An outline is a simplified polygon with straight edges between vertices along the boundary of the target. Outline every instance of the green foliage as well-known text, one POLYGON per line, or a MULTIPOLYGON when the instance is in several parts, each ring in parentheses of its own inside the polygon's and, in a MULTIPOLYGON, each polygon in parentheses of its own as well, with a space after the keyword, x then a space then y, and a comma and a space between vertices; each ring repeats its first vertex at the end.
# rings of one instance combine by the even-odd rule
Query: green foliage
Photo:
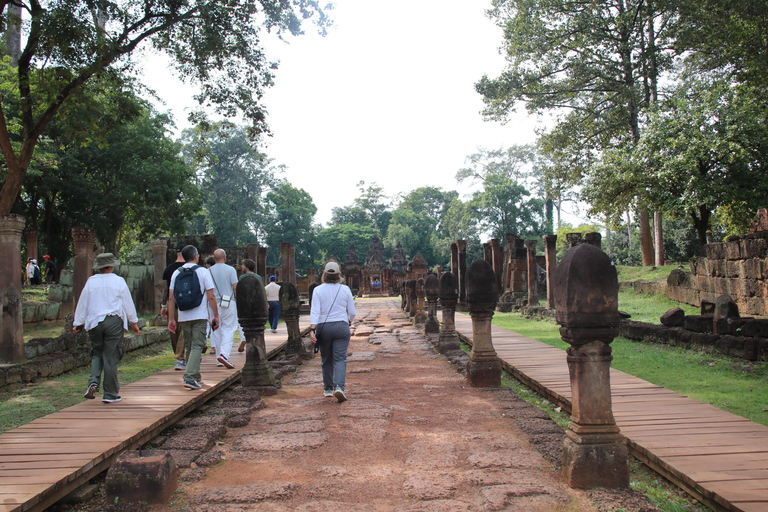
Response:
POLYGON ((353 244, 360 260, 364 262, 367 250, 373 236, 378 234, 375 228, 369 226, 354 224, 342 224, 323 229, 317 234, 317 246, 320 252, 315 259, 315 262, 318 267, 324 264, 328 259, 332 257, 341 262, 345 261, 350 244, 353 244))
POLYGON ((483 181, 483 190, 475 193, 472 199, 473 208, 477 212, 481 230, 488 233, 491 238, 504 239, 505 233, 511 233, 529 239, 542 234, 544 226, 543 219, 544 202, 536 198, 526 199, 530 194, 522 185, 505 176, 493 175, 487 175, 483 181))
POLYGON ((315 237, 315 230, 313 226, 313 221, 317 208, 314 204, 311 197, 305 190, 296 188, 284 181, 266 195, 268 215, 268 220, 263 227, 266 244, 274 250, 267 253, 275 259, 271 262, 277 267, 279 258, 279 247, 281 242, 291 242, 295 248, 295 261, 297 270, 303 270, 315 266, 314 258, 316 254, 315 237))

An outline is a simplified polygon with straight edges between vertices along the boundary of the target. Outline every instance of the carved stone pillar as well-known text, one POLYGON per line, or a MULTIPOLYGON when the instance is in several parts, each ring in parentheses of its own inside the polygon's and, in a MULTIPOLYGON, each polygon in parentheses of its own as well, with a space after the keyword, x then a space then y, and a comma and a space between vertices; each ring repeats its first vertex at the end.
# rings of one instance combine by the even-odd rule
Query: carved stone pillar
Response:
POLYGON ((416 284, 416 280, 412 279, 408 281, 409 302, 408 300, 409 315, 412 320, 415 318, 417 311, 417 299, 416 284))
POLYGON ((409 311, 408 302, 409 295, 408 280, 404 280, 401 284, 400 290, 401 298, 401 309, 406 312, 409 311))
POLYGON ((437 307, 437 302, 439 295, 439 280, 434 274, 430 274, 425 281, 425 291, 427 303, 427 317, 424 329, 425 334, 435 334, 440 332, 440 325, 436 317, 437 307))
MULTIPOLYGON (((23 235, 25 240, 26 248, 26 258, 32 258, 38 260, 38 240, 39 235, 38 231, 24 231, 23 235)), ((26 267, 26 259, 24 262, 24 267, 26 267)), ((37 263, 40 264, 39 260, 37 263)))
POLYGON ((572 248, 582 243, 582 233, 567 233, 566 235, 566 239, 569 245, 569 248, 572 248))
POLYGON ((295 285, 297 284, 296 276, 295 259, 295 247, 291 244, 289 247, 288 261, 289 271, 288 277, 288 281, 295 285))
POLYGON ((416 314, 414 319, 414 323, 418 324, 422 324, 426 322, 427 318, 425 303, 425 282, 424 278, 419 278, 416 282, 416 314))
POLYGON ((259 248, 258 244, 254 243, 249 243, 246 247, 246 259, 250 259, 257 263, 258 260, 258 252, 259 248))
POLYGON ((537 240, 526 240, 525 245, 528 251, 527 253, 528 285, 528 305, 535 306, 533 305, 538 305, 539 301, 538 294, 538 275, 536 259, 536 252, 537 240))
POLYGON ((512 292, 512 284, 513 278, 515 257, 516 249, 515 242, 517 238, 514 234, 508 233, 504 235, 506 239, 505 252, 505 270, 503 288, 504 293, 512 292))
POLYGON ((612 411, 610 379, 611 349, 610 344, 618 333, 620 319, 618 309, 618 281, 616 271, 607 255, 593 245, 581 243, 568 251, 555 273, 556 317, 562 339, 570 345, 567 356, 572 392, 572 413, 564 448, 563 471, 569 486, 577 488, 612 487, 626 487, 630 484, 626 442, 615 423, 612 411))
POLYGON ((466 304, 466 252, 467 244, 466 240, 456 240, 458 255, 458 286, 459 300, 457 306, 458 308, 466 304))
POLYGON ((602 235, 598 232, 592 232, 584 234, 583 243, 589 244, 601 249, 601 243, 602 235))
POLYGON ((166 267, 166 256, 168 245, 167 239, 157 239, 150 242, 152 252, 154 271, 154 311, 159 314, 165 289, 165 282, 163 279, 163 274, 166 267))
POLYGON ((281 258, 281 280, 284 282, 290 282, 290 252, 291 244, 287 242, 280 242, 281 258))
POLYGON ((492 267, 493 269, 492 257, 493 259, 492 253, 491 242, 487 242, 482 244, 483 252, 483 257, 485 261, 489 263, 492 267))
POLYGON ((76 308, 77 304, 80 295, 88 279, 92 274, 92 269, 93 247, 96 241, 96 235, 94 229, 83 227, 75 227, 71 229, 74 242, 75 255, 74 260, 73 293, 73 312, 76 308))
POLYGON ((288 282, 283 282, 279 291, 279 296, 281 307, 281 311, 288 333, 288 338, 285 350, 286 356, 295 358, 297 364, 301 364, 303 358, 308 358, 309 355, 306 350, 303 342, 301 336, 299 324, 300 306, 300 300, 298 288, 295 284, 288 282))
POLYGON ((13 214, 0 215, 0 296, 2 300, 2 315, 0 315, 0 363, 12 363, 23 362, 26 358, 24 349, 23 334, 22 296, 21 291, 22 282, 21 251, 21 239, 22 231, 25 225, 25 217, 13 214))
POLYGON ((236 293, 236 300, 239 322, 243 329, 246 340, 246 361, 242 369, 242 386, 247 387, 256 387, 261 395, 275 394, 277 390, 275 386, 275 376, 272 368, 267 359, 267 355, 264 336, 264 327, 268 317, 268 308, 264 286, 261 280, 254 277, 245 277, 238 282, 236 293))
POLYGON ((547 309, 555 309, 555 303, 554 278, 556 266, 556 245, 557 235, 546 235, 543 237, 545 245, 546 270, 547 288, 547 309))
POLYGON ((449 351, 460 349, 460 342, 455 327, 455 311, 458 298, 457 285, 457 280, 455 276, 452 272, 446 272, 441 276, 439 286, 439 297, 442 314, 442 327, 437 347, 438 352, 443 354, 449 351))
POLYGON ((268 280, 266 261, 267 257, 267 247, 258 247, 256 263, 256 273, 260 275, 264 280, 268 280))
POLYGON ((497 289, 501 294, 503 291, 503 275, 504 253, 500 243, 500 239, 491 239, 490 246, 492 259, 491 263, 497 278, 497 289))
POLYGON ((490 264, 483 260, 475 260, 467 270, 467 304, 472 321, 473 329, 473 344, 467 367, 467 382, 474 387, 500 387, 501 363, 493 347, 491 330, 492 326, 491 322, 498 297, 498 292, 496 286, 496 277, 490 264))
POLYGON ((450 262, 451 264, 451 272, 455 275, 453 276, 458 276, 458 266, 459 268, 458 259, 458 247, 456 242, 450 244, 451 258, 450 262))

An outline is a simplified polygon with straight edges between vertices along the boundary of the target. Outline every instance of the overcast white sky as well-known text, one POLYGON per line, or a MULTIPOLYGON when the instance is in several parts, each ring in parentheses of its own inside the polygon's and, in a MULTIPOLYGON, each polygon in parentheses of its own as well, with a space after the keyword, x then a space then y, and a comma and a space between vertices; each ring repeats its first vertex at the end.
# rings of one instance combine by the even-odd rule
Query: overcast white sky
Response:
MULTIPOLYGON (((456 184, 455 175, 467 156, 481 147, 489 149, 535 141, 534 120, 523 113, 507 125, 483 121, 480 111, 483 104, 473 85, 485 73, 495 77, 505 65, 498 51, 503 34, 483 13, 491 4, 483 0, 458 1, 432 0, 391 0, 385 3, 359 0, 336 0, 330 14, 335 23, 322 38, 310 24, 305 25, 306 35, 268 45, 269 58, 280 61, 275 84, 264 96, 273 137, 266 138, 264 150, 277 163, 288 167, 284 177, 294 186, 308 191, 318 208, 316 222, 327 224, 333 207, 350 205, 357 194, 356 182, 377 183, 389 197, 427 185, 466 192, 468 186, 456 184)), ((145 81, 163 97, 180 127, 186 126, 186 107, 193 106, 192 91, 155 69, 145 81)))

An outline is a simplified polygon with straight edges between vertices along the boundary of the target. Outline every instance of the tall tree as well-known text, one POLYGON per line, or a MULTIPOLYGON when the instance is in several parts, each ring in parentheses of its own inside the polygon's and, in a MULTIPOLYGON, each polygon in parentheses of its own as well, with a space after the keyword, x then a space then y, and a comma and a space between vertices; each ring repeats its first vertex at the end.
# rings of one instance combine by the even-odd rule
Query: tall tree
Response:
POLYGON ((359 258, 364 261, 367 250, 373 236, 378 234, 377 230, 371 226, 352 224, 343 224, 334 226, 321 230, 317 236, 317 244, 319 251, 319 257, 315 260, 318 265, 323 265, 327 259, 333 257, 338 261, 344 262, 350 245, 353 244, 357 253, 359 258))
MULTIPOLYGON (((311 196, 304 190, 293 187, 290 183, 282 182, 273 190, 267 193, 267 221, 263 227, 265 234, 265 242, 269 247, 278 249, 281 242, 289 242, 295 246, 295 261, 297 270, 311 268, 315 265, 316 244, 315 239, 316 235, 313 223, 317 208, 314 204, 311 196)), ((280 251, 270 251, 276 259, 280 251)), ((279 263, 274 261, 275 266, 279 263)))
POLYGON ((246 0, 235 2, 222 2, 215 0, 123 0, 112 2, 94 2, 90 0, 0 0, 0 14, 11 4, 20 5, 28 22, 23 24, 25 44, 19 57, 15 81, 20 99, 18 106, 18 127, 9 121, 17 113, 8 110, 5 100, 0 97, 0 146, 7 170, 0 194, 0 215, 9 213, 17 199, 37 144, 45 129, 62 107, 81 86, 106 70, 129 66, 131 54, 147 43, 173 57, 179 76, 202 86, 197 98, 201 104, 214 106, 220 114, 231 116, 241 113, 252 122, 254 132, 266 130, 265 111, 260 101, 265 87, 271 85, 273 64, 269 62, 261 46, 262 29, 299 35, 302 18, 316 17, 322 27, 328 22, 316 0, 246 0))

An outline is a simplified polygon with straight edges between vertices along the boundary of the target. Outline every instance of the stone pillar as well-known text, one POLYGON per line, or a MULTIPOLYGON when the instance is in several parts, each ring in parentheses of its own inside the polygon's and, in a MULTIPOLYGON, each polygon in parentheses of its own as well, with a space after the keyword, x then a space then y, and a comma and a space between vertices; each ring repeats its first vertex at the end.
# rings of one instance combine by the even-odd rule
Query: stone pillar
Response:
POLYGON ((528 251, 527 254, 527 273, 528 277, 527 281, 528 289, 528 305, 533 306, 538 305, 539 301, 538 294, 538 275, 536 259, 536 252, 537 240, 526 240, 525 245, 528 251))
POLYGON ((311 309, 312 299, 314 290, 318 285, 319 287, 319 283, 315 282, 313 282, 309 284, 308 289, 308 301, 310 309, 311 309))
POLYGON ((547 287, 547 309, 555 309, 555 303, 554 278, 556 266, 556 245, 557 235, 544 235, 543 239, 545 244, 546 271, 547 287))
POLYGON ((582 243, 582 234, 580 233, 567 233, 566 235, 566 239, 569 245, 569 248, 572 248, 582 243))
POLYGON ((409 311, 408 304, 408 299, 409 295, 408 288, 408 280, 403 280, 400 287, 401 303, 401 309, 404 311, 409 311))
POLYGON ((279 295, 281 306, 281 311, 288 333, 288 338, 285 350, 286 357, 295 359, 295 364, 301 364, 303 358, 308 358, 309 355, 305 349, 301 336, 299 324, 300 306, 300 300, 298 288, 295 284, 288 282, 283 282, 279 291, 279 295))
POLYGON ((460 342, 455 329, 455 311, 458 298, 457 286, 458 282, 455 276, 452 272, 446 272, 441 276, 439 286, 439 297, 442 314, 442 327, 437 347, 439 353, 444 354, 449 351, 460 349, 460 342))
POLYGON ((259 248, 258 244, 253 243, 249 243, 246 247, 246 259, 250 259, 257 263, 258 260, 258 254, 259 248))
POLYGON ((258 247, 258 255, 256 260, 256 273, 260 275, 266 281, 268 280, 266 260, 267 258, 267 247, 258 247))
POLYGON ((288 281, 295 285, 297 284, 296 276, 295 259, 295 247, 291 244, 289 248, 289 253, 288 262, 289 268, 288 281))
POLYGON ((483 259, 487 262, 492 266, 493 265, 492 260, 492 252, 491 245, 490 241, 482 244, 483 252, 483 259))
POLYGON ((516 241, 517 237, 512 233, 505 234, 506 242, 505 249, 506 253, 505 262, 506 267, 505 271, 503 288, 505 293, 514 291, 512 288, 513 276, 515 268, 516 241))
POLYGON ((308 269, 307 270, 307 276, 308 282, 311 286, 312 283, 316 283, 316 269, 312 268, 308 269))
POLYGON ((425 291, 427 303, 427 317, 424 329, 425 334, 435 334, 440 332, 440 326, 436 317, 437 307, 437 302, 439 295, 439 281, 436 275, 430 274, 425 281, 425 291))
POLYGON ((415 281, 416 305, 416 314, 414 319, 414 323, 419 324, 425 323, 427 319, 427 316, 425 304, 425 282, 424 278, 420 278, 415 281))
POLYGON ((491 254, 492 258, 491 263, 497 278, 497 289, 499 293, 503 292, 503 274, 504 254, 499 239, 491 239, 490 244, 491 254))
POLYGON ((458 269, 459 265, 458 260, 458 247, 456 242, 450 244, 451 258, 450 262, 451 264, 451 272, 455 275, 453 276, 458 276, 458 269))
MULTIPOLYGON (((40 267, 40 262, 38 256, 38 231, 24 231, 23 235, 25 240, 26 248, 26 257, 31 258, 38 260, 38 264, 40 267)), ((24 268, 26 268, 26 258, 24 262, 24 268)))
POLYGON ((493 347, 491 330, 492 326, 491 322, 496 304, 498 293, 496 286, 496 277, 490 264, 483 260, 475 260, 467 270, 467 304, 472 321, 473 331, 473 344, 467 367, 467 382, 474 387, 500 387, 501 363, 493 347))
POLYGON ((459 307, 466 304, 466 271, 467 267, 466 260, 466 252, 467 244, 466 240, 456 240, 458 255, 458 289, 459 299, 457 307, 459 307))
POLYGON ((26 358, 24 349, 23 334, 22 296, 21 236, 25 223, 25 217, 13 214, 0 215, 0 297, 2 297, 2 314, 0 318, 0 363, 12 363, 23 362, 26 358))
POLYGON ((256 387, 261 395, 266 395, 276 394, 277 390, 275 386, 275 376, 272 368, 267 359, 264 335, 264 327, 268 317, 268 310, 264 286, 262 281, 254 277, 247 277, 239 280, 236 291, 236 300, 239 322, 243 329, 246 340, 246 361, 242 369, 242 386, 247 387, 256 387))
POLYGON ((166 285, 163 279, 163 274, 166 267, 166 257, 168 245, 167 239, 158 239, 151 241, 151 246, 153 259, 154 273, 154 310, 159 314, 166 285))
POLYGON ((71 229, 74 242, 75 255, 74 260, 73 293, 73 312, 76 308, 77 304, 80 295, 88 279, 92 274, 92 269, 93 247, 96 241, 95 229, 83 227, 75 227, 71 229))
POLYGON ((616 271, 607 255, 591 244, 580 244, 569 250, 556 270, 554 282, 556 293, 556 322, 561 325, 560 332, 562 339, 570 345, 567 356, 572 392, 572 413, 564 448, 563 473, 569 485, 576 488, 613 487, 627 487, 629 483, 628 452, 624 437, 620 434, 612 413, 610 378, 611 350, 610 344, 619 333, 618 280, 616 271))
POLYGON ((281 278, 282 282, 290 282, 290 254, 291 244, 287 242, 280 243, 281 255, 281 278))
POLYGON ((416 284, 416 280, 412 279, 408 283, 408 293, 409 291, 408 305, 409 315, 412 320, 415 318, 417 311, 417 299, 416 284))
POLYGON ((583 243, 589 244, 601 249, 601 243, 602 235, 598 232, 591 232, 584 235, 583 243))

